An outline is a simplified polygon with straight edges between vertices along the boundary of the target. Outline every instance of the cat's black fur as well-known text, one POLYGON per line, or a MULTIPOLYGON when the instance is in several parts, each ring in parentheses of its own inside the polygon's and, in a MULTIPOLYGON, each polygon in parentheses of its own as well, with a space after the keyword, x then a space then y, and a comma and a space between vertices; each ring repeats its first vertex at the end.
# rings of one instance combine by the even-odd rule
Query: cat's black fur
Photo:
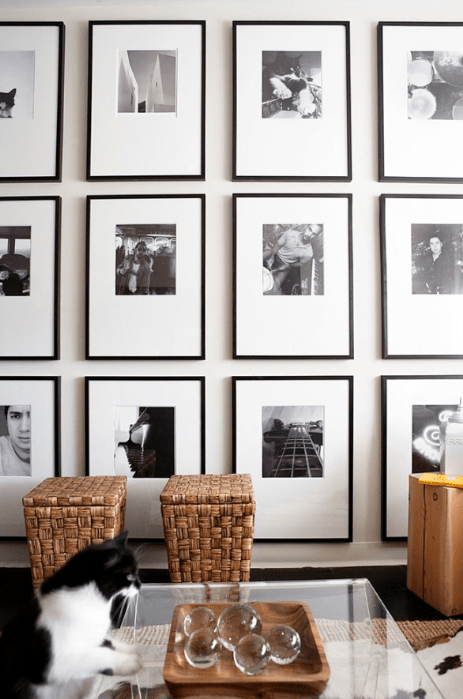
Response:
POLYGON ((11 620, 0 637, 0 698, 5 699, 44 699, 60 697, 67 699, 83 696, 83 690, 96 674, 127 675, 137 671, 141 665, 133 647, 118 643, 109 638, 108 633, 114 624, 114 613, 127 598, 135 595, 140 587, 137 562, 127 543, 127 532, 112 540, 86 548, 73 557, 53 575, 43 582, 38 592, 22 612, 11 620))
POLYGON ((7 93, 0 91, 0 118, 12 118, 11 111, 15 104, 16 88, 7 93))

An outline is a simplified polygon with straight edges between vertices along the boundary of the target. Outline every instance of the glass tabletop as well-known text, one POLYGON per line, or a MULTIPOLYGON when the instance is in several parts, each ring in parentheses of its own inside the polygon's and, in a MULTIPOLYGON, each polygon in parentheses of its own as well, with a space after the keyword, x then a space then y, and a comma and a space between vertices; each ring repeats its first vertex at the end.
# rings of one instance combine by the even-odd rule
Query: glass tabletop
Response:
MULTIPOLYGON (((129 678, 106 677, 95 680, 94 699, 175 699, 223 697, 228 699, 263 696, 259 681, 264 683, 283 666, 266 667, 255 685, 245 683, 246 676, 236 670, 240 691, 235 694, 236 684, 231 680, 209 689, 207 670, 200 670, 202 689, 190 682, 183 662, 186 681, 178 683, 165 685, 163 673, 174 610, 185 609, 194 604, 206 604, 218 609, 225 604, 238 602, 267 608, 278 603, 297 603, 310 609, 329 668, 329 679, 317 696, 327 699, 391 699, 397 696, 410 696, 442 699, 442 695, 436 687, 368 580, 364 579, 345 580, 191 584, 148 584, 143 586, 139 595, 124 612, 120 627, 113 632, 116 640, 136 645, 144 666, 136 675, 129 678)), ((174 629, 170 649, 182 654, 185 640, 180 629, 174 629)), ((275 697, 282 699, 291 695, 291 686, 285 693, 283 683, 265 693, 265 699, 275 697)), ((314 696, 309 683, 297 691, 298 696, 314 696)), ((290 665, 281 670, 292 684, 290 665)), ((216 674, 221 674, 219 665, 216 674)))

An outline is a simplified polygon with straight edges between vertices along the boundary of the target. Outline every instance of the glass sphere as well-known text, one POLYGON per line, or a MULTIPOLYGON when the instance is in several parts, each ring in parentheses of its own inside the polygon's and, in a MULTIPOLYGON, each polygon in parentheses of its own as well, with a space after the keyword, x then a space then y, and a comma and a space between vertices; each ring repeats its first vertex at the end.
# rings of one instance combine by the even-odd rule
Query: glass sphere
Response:
POLYGON ((262 625, 261 620, 259 615, 251 606, 242 604, 233 604, 224 609, 219 616, 217 627, 219 636, 222 643, 228 650, 233 651, 240 640, 244 636, 251 633, 259 633, 262 625))
POLYGON ((214 665, 218 659, 221 647, 220 641, 216 633, 212 629, 204 628, 192 632, 185 644, 184 653, 189 664, 198 669, 205 669, 214 665))
POLYGON ((269 646, 265 638, 260 635, 252 633, 243 636, 236 646, 234 653, 234 660, 236 665, 240 671, 247 675, 256 675, 266 667, 270 659, 270 651, 269 646))
POLYGON ((267 636, 267 641, 270 647, 271 659, 278 664, 285 665, 294 661, 299 654, 302 646, 300 637, 297 631, 288 625, 281 624, 273 627, 269 632, 267 636))
POLYGON ((204 628, 208 628, 214 631, 217 627, 217 621, 214 613, 209 607, 201 606, 193 609, 184 619, 184 631, 187 636, 189 636, 195 631, 204 628))

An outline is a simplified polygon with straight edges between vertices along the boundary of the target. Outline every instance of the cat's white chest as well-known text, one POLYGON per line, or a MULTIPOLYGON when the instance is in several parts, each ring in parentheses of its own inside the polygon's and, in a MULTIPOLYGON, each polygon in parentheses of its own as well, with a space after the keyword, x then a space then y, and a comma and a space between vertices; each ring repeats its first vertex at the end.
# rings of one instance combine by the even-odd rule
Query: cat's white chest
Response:
POLYGON ((38 625, 45 628, 50 633, 51 641, 52 660, 49 672, 49 681, 58 681, 74 676, 86 676, 85 662, 90 650, 100 647, 110 627, 110 609, 111 603, 104 598, 93 583, 84 587, 73 590, 66 589, 51 593, 41 600, 42 611, 38 621, 38 625))

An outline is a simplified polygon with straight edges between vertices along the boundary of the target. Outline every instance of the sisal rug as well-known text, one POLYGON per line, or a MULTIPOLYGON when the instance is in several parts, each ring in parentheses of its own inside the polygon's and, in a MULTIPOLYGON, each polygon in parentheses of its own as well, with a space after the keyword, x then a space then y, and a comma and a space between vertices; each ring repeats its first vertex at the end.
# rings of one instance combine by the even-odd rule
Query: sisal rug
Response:
MULTIPOLYGON (((371 638, 376 642, 384 645, 394 643, 398 644, 402 640, 400 634, 396 633, 395 626, 390 624, 385 619, 374 619, 370 622, 360 622, 350 623, 346 621, 318 619, 317 624, 323 641, 350 641, 363 638, 371 638)), ((446 619, 437 621, 404 621, 396 622, 400 630, 415 651, 420 651, 438 644, 446 643, 458 633, 463 627, 463 620, 446 619)), ((133 628, 123 628, 114 632, 118 639, 125 642, 135 642, 141 645, 167 644, 170 631, 170 624, 144 627, 138 631, 136 636, 133 628)))
MULTIPOLYGON (((399 643, 402 637, 397 632, 395 626, 384 619, 374 619, 370 622, 358 622, 350 623, 346 621, 317 619, 317 624, 323 641, 345 641, 371 637, 374 642, 389 646, 399 643)), ((463 620, 446 619, 437 621, 402 621, 396 622, 398 627, 409 643, 416 652, 435 645, 446 643, 458 633, 463 627, 463 620)))
POLYGON ((407 621, 397 622, 399 627, 415 651, 420 651, 438 644, 443 644, 449 642, 463 627, 463 620, 446 619, 437 621, 407 621))

